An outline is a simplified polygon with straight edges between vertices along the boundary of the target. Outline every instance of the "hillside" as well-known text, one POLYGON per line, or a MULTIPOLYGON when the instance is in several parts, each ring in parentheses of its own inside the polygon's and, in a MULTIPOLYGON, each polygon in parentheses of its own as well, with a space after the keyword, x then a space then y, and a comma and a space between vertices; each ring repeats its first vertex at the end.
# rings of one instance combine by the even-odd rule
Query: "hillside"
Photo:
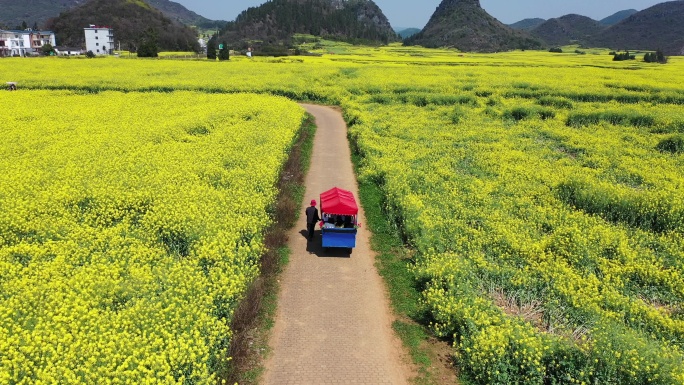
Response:
POLYGON ((111 26, 114 30, 115 41, 123 49, 135 50, 149 30, 156 32, 159 49, 169 51, 197 51, 199 47, 196 34, 192 29, 176 21, 170 20, 160 12, 141 0, 91 0, 85 4, 62 13, 60 16, 49 21, 48 28, 55 31, 58 45, 77 46, 84 46, 83 28, 91 24, 111 26))
POLYGON ((549 20, 530 31, 532 35, 537 37, 549 44, 553 46, 560 46, 575 43, 585 44, 590 41, 593 37, 598 35, 606 28, 598 22, 590 18, 580 15, 572 14, 549 20))
POLYGON ((638 49, 649 50, 662 49, 666 55, 684 55, 684 1, 671 1, 659 4, 637 13, 609 28, 603 33, 593 39, 593 45, 607 47, 618 50, 627 49, 638 49))
POLYGON ((488 52, 507 51, 517 49, 526 49, 541 48, 543 43, 523 31, 515 30, 505 25, 487 13, 481 6, 479 0, 443 0, 436 10, 423 30, 419 33, 405 40, 405 45, 420 45, 426 47, 454 47, 463 51, 488 52))
POLYGON ((371 0, 272 0, 258 7, 252 7, 243 12, 221 32, 221 39, 243 45, 249 42, 260 41, 267 45, 287 45, 293 34, 308 34, 325 38, 351 42, 380 43, 385 44, 399 39, 379 7, 371 0))
MULTIPOLYGON (((30 26, 36 23, 41 27, 51 18, 57 17, 60 13, 65 12, 88 2, 88 0, 26 0, 22 1, 12 0, 0 0, 0 25, 4 25, 10 29, 20 24, 24 21, 30 26)), ((176 20, 188 25, 193 25, 201 27, 211 27, 224 24, 226 22, 209 20, 187 9, 179 3, 167 0, 144 0, 145 2, 158 9, 167 17, 172 20, 176 20)))
POLYGON ((614 14, 599 21, 603 25, 609 26, 614 25, 622 21, 632 15, 639 12, 637 10, 633 9, 626 10, 620 11, 614 14))
POLYGON ((507 25, 513 29, 524 30, 529 31, 546 22, 546 19, 536 18, 528 18, 512 24, 507 25))
POLYGON ((22 1, 12 0, 0 0, 0 25, 4 25, 9 28, 13 28, 19 25, 24 21, 31 27, 35 22, 40 26, 48 19, 56 16, 60 13, 81 5, 87 2, 87 0, 62 0, 58 1, 50 0, 26 0, 22 1))

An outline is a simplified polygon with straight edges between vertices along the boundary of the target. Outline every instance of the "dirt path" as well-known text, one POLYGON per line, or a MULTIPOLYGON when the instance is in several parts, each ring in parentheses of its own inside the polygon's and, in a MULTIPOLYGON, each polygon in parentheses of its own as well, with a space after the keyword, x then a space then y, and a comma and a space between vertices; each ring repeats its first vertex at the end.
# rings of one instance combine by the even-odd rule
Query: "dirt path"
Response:
MULTIPOLYGON (((311 105, 302 105, 315 117, 318 128, 314 143, 311 167, 306 179, 306 191, 299 222, 289 235, 289 246, 292 251, 289 264, 282 275, 276 322, 270 345, 273 351, 267 362, 263 384, 406 384, 406 370, 402 360, 401 342, 394 336, 391 327, 392 320, 383 282, 374 265, 374 255, 370 249, 367 229, 362 228, 357 235, 357 246, 351 255, 342 250, 322 251, 318 229, 314 241, 307 244, 304 210, 311 199, 319 199, 319 194, 335 186, 352 191, 358 199, 358 191, 346 135, 347 129, 340 113, 330 108, 311 105)), ((365 223, 364 212, 360 211, 359 222, 365 223)))

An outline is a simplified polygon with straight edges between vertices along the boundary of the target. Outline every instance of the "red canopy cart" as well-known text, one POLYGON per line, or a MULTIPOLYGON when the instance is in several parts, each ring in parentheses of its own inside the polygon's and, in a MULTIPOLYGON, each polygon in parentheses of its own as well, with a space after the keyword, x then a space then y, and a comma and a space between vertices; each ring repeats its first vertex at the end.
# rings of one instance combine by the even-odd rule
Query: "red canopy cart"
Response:
POLYGON ((349 191, 335 187, 325 192, 320 195, 320 208, 322 219, 321 225, 322 241, 323 248, 347 248, 351 253, 356 244, 356 237, 358 225, 357 219, 358 213, 358 207, 353 194, 349 191))

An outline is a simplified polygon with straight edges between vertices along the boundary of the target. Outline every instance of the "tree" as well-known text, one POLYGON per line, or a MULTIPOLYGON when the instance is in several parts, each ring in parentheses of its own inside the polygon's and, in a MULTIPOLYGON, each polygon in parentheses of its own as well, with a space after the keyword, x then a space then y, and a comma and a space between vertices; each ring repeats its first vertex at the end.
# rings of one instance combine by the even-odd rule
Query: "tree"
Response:
POLYGON ((148 28, 143 37, 138 47, 137 54, 138 57, 158 57, 159 48, 157 43, 158 35, 154 29, 148 28))
POLYGON ((647 52, 644 56, 644 62, 649 63, 655 63, 666 64, 669 60, 659 48, 656 52, 648 53, 647 52))
POLYGON ((635 55, 632 55, 628 52, 630 51, 627 51, 623 53, 615 53, 614 56, 613 61, 620 61, 631 60, 635 60, 635 55))
POLYGON ((54 54, 54 50, 53 46, 49 44, 46 44, 42 46, 41 50, 43 55, 48 56, 52 56, 50 55, 54 54))
POLYGON ((21 28, 21 30, 25 30, 28 29, 28 25, 27 25, 26 21, 22 21, 21 28))
POLYGON ((217 56, 216 44, 217 36, 213 35, 209 40, 207 44, 207 58, 210 60, 216 60, 217 56))
POLYGON ((230 60, 229 49, 227 44, 225 40, 221 43, 218 57, 219 61, 230 60))

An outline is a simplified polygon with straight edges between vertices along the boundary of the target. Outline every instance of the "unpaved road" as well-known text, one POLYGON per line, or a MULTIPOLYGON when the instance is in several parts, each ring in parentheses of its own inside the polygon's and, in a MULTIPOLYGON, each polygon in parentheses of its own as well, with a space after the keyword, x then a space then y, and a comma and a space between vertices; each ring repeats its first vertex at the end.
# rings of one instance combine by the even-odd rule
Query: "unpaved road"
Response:
MULTIPOLYGON (((345 122, 338 111, 324 106, 303 105, 316 119, 318 128, 314 143, 311 167, 305 181, 306 191, 299 222, 289 235, 290 261, 282 275, 275 326, 270 342, 272 353, 267 361, 263 383, 283 385, 292 384, 406 384, 408 374, 401 345, 391 328, 392 319, 384 284, 374 265, 375 256, 370 249, 368 231, 363 227, 358 231, 356 247, 351 255, 342 249, 322 250, 318 225, 315 240, 307 244, 304 210, 312 199, 319 200, 320 193, 334 187, 352 191, 358 199, 358 190, 352 166, 345 122)), ((361 209, 358 221, 365 223, 364 213, 361 209)))

